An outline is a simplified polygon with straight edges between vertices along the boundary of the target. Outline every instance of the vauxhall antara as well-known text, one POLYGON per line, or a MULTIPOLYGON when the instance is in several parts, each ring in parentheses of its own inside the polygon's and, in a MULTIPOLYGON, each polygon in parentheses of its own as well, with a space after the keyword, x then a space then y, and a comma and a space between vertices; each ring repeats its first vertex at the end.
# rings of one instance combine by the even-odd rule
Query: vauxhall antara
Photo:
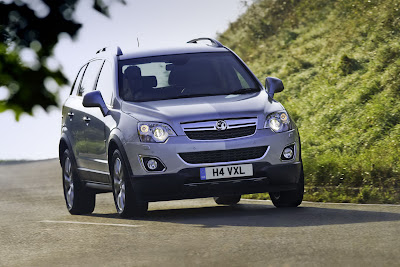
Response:
POLYGON ((66 205, 71 214, 83 214, 94 211, 96 194, 112 191, 117 212, 121 217, 130 217, 145 214, 149 202, 181 199, 213 197, 217 204, 228 205, 238 204, 242 194, 268 192, 275 207, 296 207, 303 201, 304 181, 299 134, 295 124, 283 106, 272 97, 284 89, 282 81, 271 77, 266 78, 265 88, 245 64, 233 51, 212 38, 199 38, 176 47, 153 50, 136 49, 133 53, 124 54, 120 48, 104 48, 98 51, 95 56, 81 67, 62 110, 62 129, 59 151, 66 205))

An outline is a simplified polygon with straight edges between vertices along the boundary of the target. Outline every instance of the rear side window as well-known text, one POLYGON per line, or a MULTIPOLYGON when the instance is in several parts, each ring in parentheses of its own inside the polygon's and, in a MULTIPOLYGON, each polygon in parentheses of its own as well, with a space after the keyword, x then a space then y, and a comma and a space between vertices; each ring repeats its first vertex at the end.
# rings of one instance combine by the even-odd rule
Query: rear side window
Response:
POLYGON ((71 90, 70 95, 76 95, 77 93, 78 88, 80 85, 82 78, 83 75, 87 66, 88 65, 84 65, 80 70, 76 78, 71 90))
POLYGON ((102 60, 97 60, 90 62, 84 74, 84 76, 78 91, 78 96, 81 96, 86 93, 94 90, 95 83, 96 83, 101 66, 103 62, 102 60))
POLYGON ((107 105, 111 105, 112 98, 114 87, 113 70, 111 65, 109 62, 105 61, 100 74, 97 84, 97 90, 100 91, 104 100, 107 105))

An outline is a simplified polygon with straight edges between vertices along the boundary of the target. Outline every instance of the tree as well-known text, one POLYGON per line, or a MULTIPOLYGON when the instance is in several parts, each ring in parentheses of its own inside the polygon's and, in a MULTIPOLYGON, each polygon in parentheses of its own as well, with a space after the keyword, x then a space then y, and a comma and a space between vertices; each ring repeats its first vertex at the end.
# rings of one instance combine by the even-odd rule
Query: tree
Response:
MULTIPOLYGON (((0 113, 9 110, 14 110, 17 121, 21 113, 27 113, 32 115, 32 110, 34 106, 38 105, 46 109, 52 106, 57 106, 57 93, 52 93, 47 90, 45 84, 46 80, 53 79, 60 87, 69 83, 60 69, 53 70, 46 65, 47 60, 52 57, 54 48, 58 41, 58 37, 60 33, 66 33, 73 39, 82 25, 74 20, 72 16, 79 0, 41 0, 46 6, 39 11, 30 9, 29 5, 19 0, 15 0, 10 3, 0 3, 0 87, 5 87, 9 92, 9 96, 4 100, 0 100, 0 113), (32 66, 28 66, 22 62, 20 55, 24 49, 28 49, 36 55, 37 63, 32 66)), ((108 7, 103 0, 94 0, 93 4, 93 8, 108 17, 108 7)), ((125 4, 125 0, 112 0, 107 3, 119 2, 125 4)))

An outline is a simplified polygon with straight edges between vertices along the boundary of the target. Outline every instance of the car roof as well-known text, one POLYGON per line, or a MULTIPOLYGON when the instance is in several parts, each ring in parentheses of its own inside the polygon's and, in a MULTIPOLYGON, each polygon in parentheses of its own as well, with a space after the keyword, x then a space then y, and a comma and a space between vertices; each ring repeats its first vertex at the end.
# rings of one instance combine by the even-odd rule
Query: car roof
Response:
POLYGON ((208 52, 225 52, 230 51, 225 47, 219 47, 202 44, 188 43, 190 44, 185 44, 178 46, 165 47, 157 49, 153 48, 152 49, 140 48, 136 48, 133 52, 127 53, 123 53, 125 54, 119 56, 119 60, 124 60, 129 59, 146 57, 155 56, 169 55, 178 54, 199 53, 208 52))

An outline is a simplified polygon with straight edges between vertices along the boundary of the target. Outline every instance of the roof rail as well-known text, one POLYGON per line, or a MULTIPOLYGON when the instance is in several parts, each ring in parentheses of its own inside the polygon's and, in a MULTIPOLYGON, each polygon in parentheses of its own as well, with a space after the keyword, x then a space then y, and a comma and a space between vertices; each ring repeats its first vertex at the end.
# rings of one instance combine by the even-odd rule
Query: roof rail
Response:
POLYGON ((189 41, 186 43, 197 43, 197 41, 206 40, 210 41, 212 44, 212 46, 217 47, 224 47, 224 45, 218 41, 212 38, 203 37, 201 38, 197 38, 189 41))
POLYGON ((105 47, 97 51, 96 54, 98 54, 104 52, 109 52, 114 53, 110 51, 114 50, 115 51, 115 55, 118 56, 123 55, 121 48, 118 46, 114 47, 105 47))

